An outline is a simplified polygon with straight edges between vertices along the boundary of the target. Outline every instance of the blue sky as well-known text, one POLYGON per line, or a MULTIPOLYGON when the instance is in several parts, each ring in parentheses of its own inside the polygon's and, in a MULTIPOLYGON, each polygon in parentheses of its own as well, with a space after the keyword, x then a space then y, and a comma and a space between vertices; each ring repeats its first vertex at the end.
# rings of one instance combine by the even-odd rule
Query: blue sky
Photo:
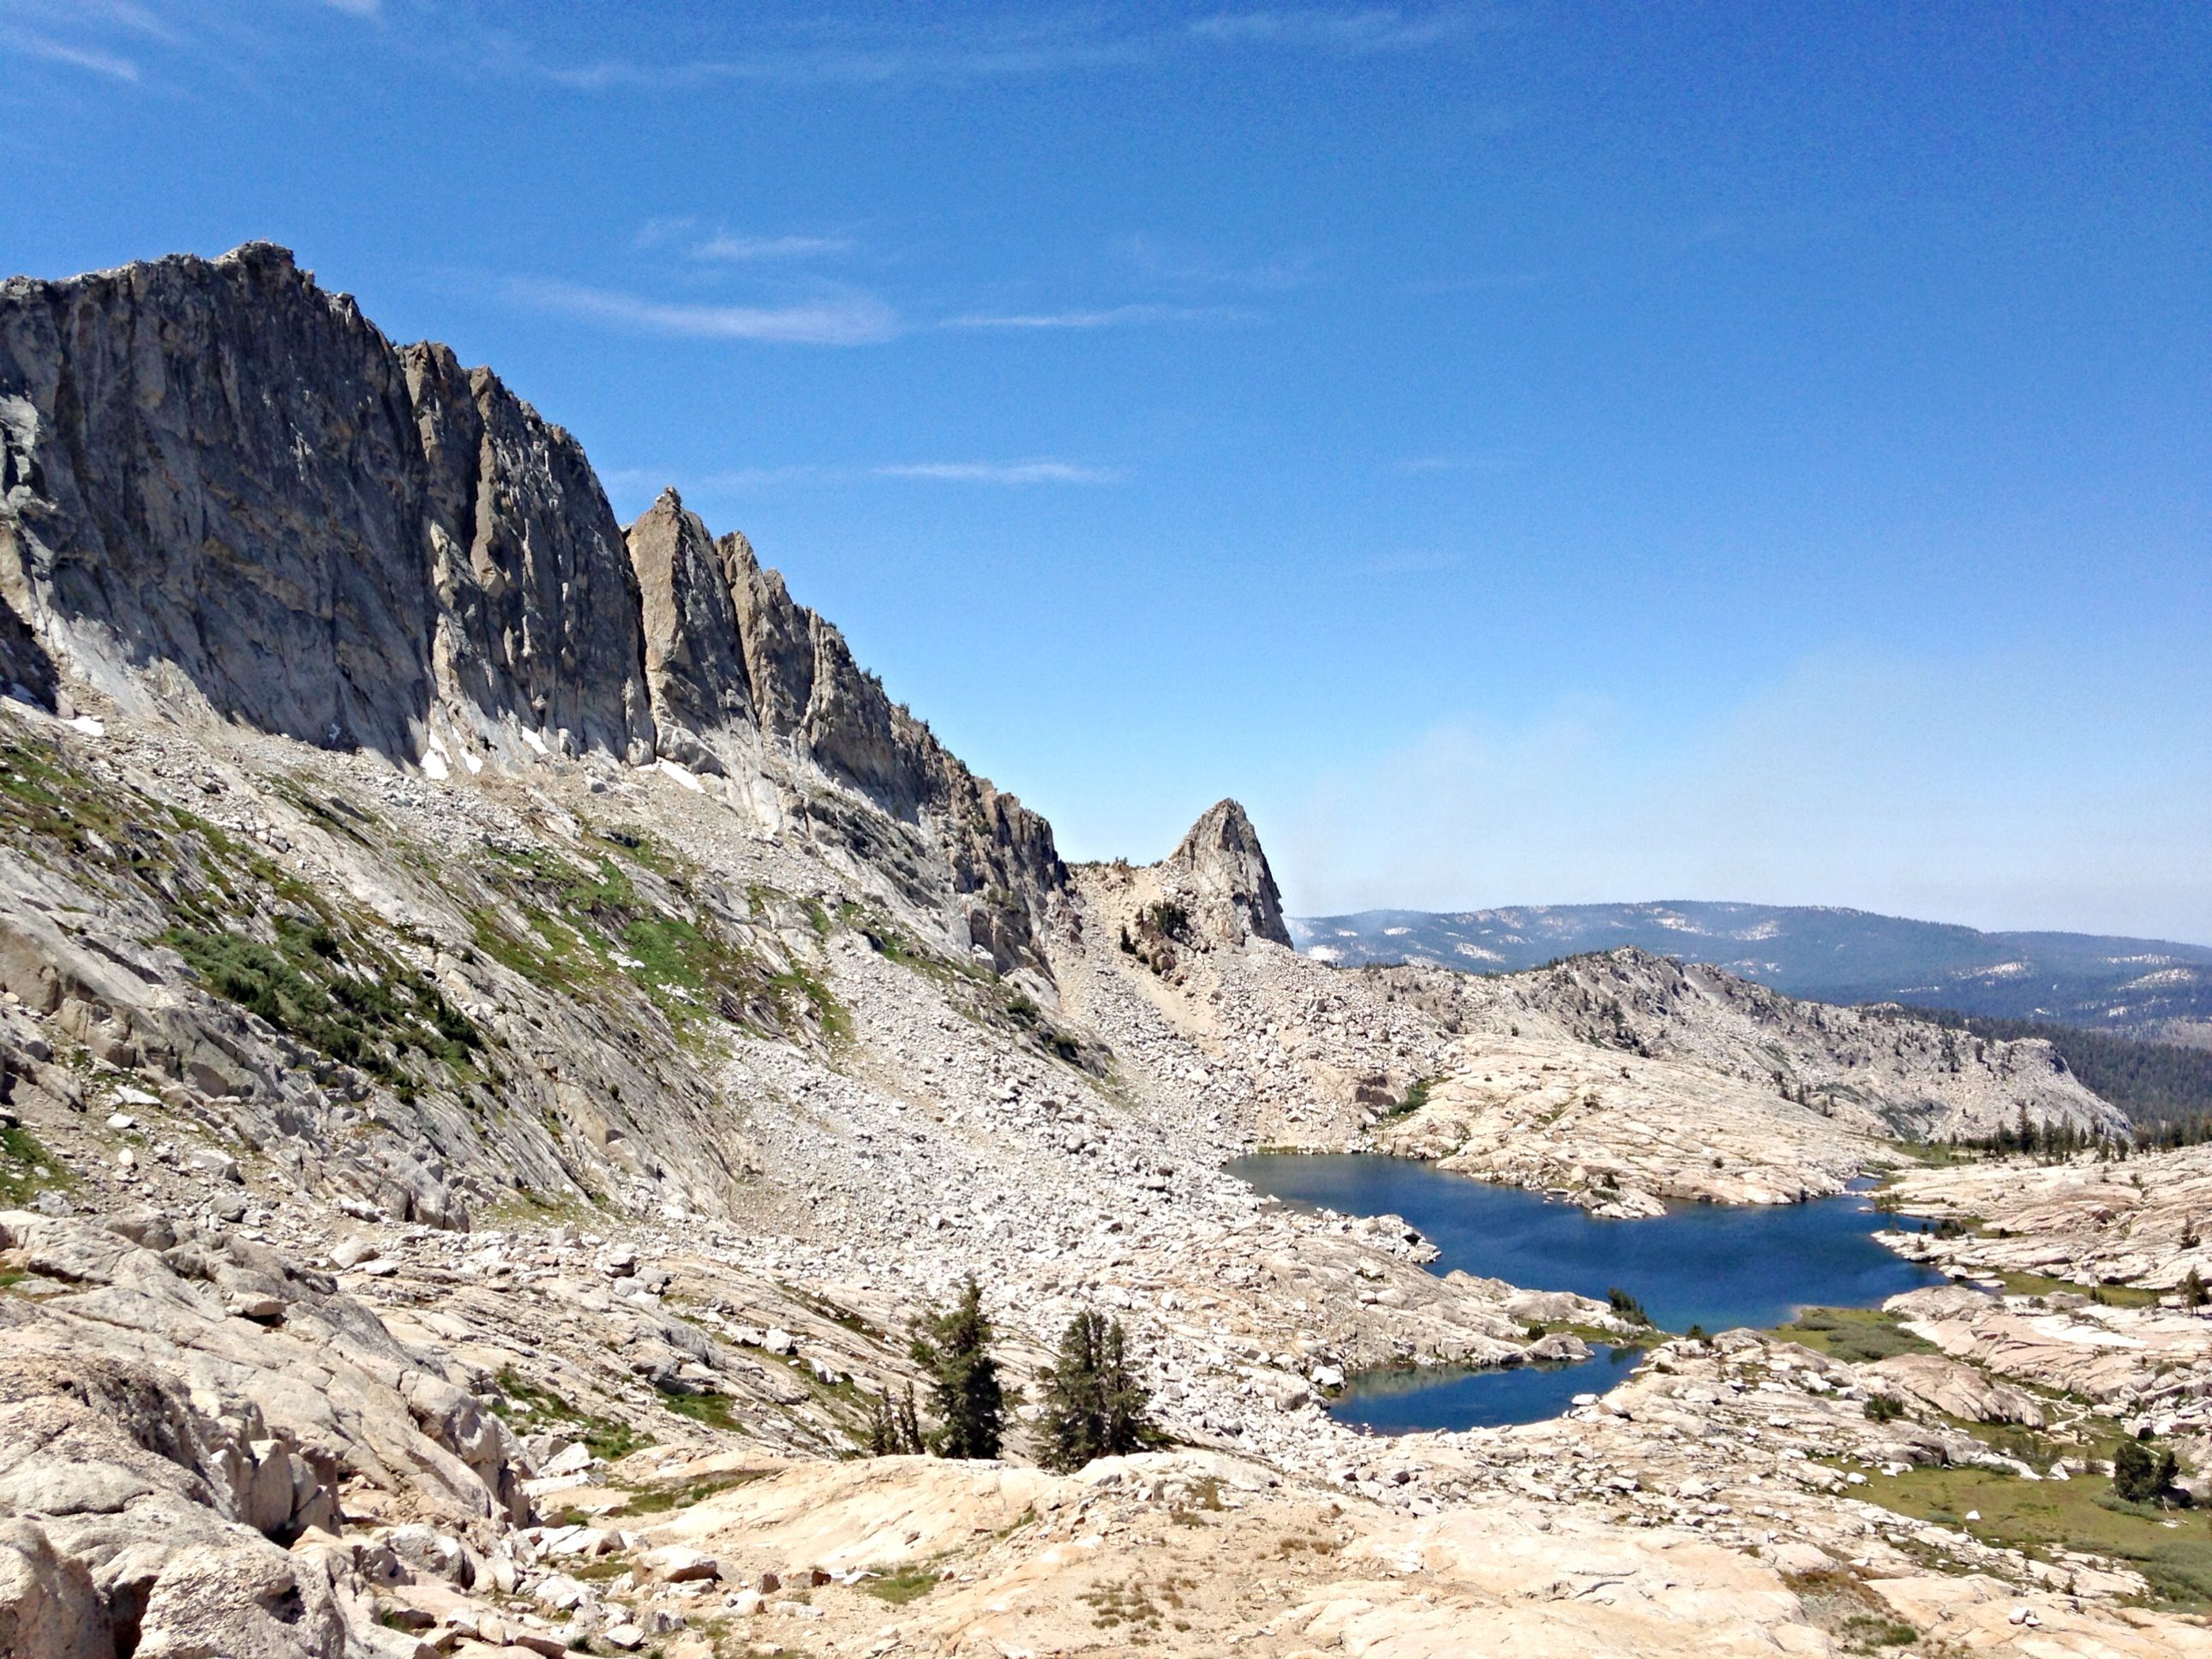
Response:
POLYGON ((737 526, 966 759, 1050 815, 1070 855, 1154 857, 1222 793, 1252 808, 1296 909, 1687 896, 1845 903, 1977 923, 2212 935, 2212 8, 2177 5, 821 6, 12 0, 0 21, 0 267, 44 275, 274 238, 400 338, 445 338, 580 434, 625 517, 672 481, 717 530, 737 526))

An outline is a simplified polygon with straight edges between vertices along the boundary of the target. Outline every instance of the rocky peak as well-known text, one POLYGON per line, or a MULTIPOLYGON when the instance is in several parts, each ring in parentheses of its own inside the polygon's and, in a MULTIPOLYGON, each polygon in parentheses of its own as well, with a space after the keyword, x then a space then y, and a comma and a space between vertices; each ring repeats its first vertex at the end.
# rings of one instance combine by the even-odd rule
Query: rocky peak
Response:
POLYGON ((395 347, 345 295, 325 292, 285 250, 258 242, 213 260, 180 255, 56 283, 15 278, 0 286, 0 597, 58 666, 137 710, 209 714, 327 747, 373 750, 437 771, 457 754, 519 758, 552 750, 650 758, 653 731, 641 678, 637 598, 620 530, 581 449, 483 368, 464 369, 442 346, 395 347))
POLYGON ((750 677, 722 552, 699 516, 686 510, 676 489, 670 488, 627 530, 625 540, 640 591, 646 680, 659 755, 703 772, 720 773, 758 757, 758 725, 750 690, 750 677))
POLYGON ((469 368, 435 343, 398 347, 275 245, 254 242, 213 260, 182 255, 54 283, 17 277, 0 286, 0 687, 49 704, 65 681, 83 682, 137 714, 224 720, 331 749, 371 750, 443 780, 569 755, 645 764, 658 758, 744 782, 731 796, 778 828, 843 847, 989 951, 996 966, 1042 965, 1031 943, 1048 896, 1066 882, 1048 824, 973 775, 857 664, 839 630, 793 599, 741 534, 715 537, 671 489, 624 532, 580 446, 483 368, 469 368))
POLYGON ((1033 942, 1048 901, 1066 879, 1047 823, 975 775, 856 662, 840 630, 814 611, 794 602, 781 574, 762 566, 747 538, 734 531, 717 539, 670 489, 626 532, 641 598, 645 669, 659 754, 707 773, 790 769, 858 795, 898 828, 857 820, 836 793, 806 788, 799 820, 807 833, 872 856, 911 898, 950 910, 998 968, 1043 967, 1033 942))
POLYGON ((1287 946, 1292 943, 1284 918, 1280 893, 1255 830, 1243 808, 1234 799, 1222 799, 1201 816, 1164 864, 1173 883, 1192 901, 1193 923, 1206 936, 1234 945, 1255 937, 1287 946))

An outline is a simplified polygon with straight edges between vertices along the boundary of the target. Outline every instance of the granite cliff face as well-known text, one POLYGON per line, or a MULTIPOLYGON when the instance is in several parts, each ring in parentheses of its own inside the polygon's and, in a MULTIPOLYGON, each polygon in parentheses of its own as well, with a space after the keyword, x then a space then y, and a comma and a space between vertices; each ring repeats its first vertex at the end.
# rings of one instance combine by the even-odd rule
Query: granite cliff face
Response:
POLYGON ((15 279, 0 289, 1 596, 70 670, 131 708, 195 700, 216 714, 325 747, 365 747, 412 763, 441 744, 513 755, 530 736, 573 753, 595 749, 635 760, 650 753, 634 585, 619 529, 581 451, 484 370, 463 370, 443 347, 394 348, 346 296, 324 293, 280 247, 254 243, 211 262, 181 256, 52 283, 15 279))
POLYGON ((715 538, 670 489, 627 532, 642 605, 645 671, 659 754, 708 775, 758 780, 793 768, 859 797, 889 822, 861 824, 836 793, 787 791, 783 807, 829 837, 862 847, 915 900, 929 900, 933 878, 950 878, 950 890, 939 896, 999 969, 1037 963, 1034 927, 1066 879, 1047 822, 972 774, 854 660, 841 632, 815 611, 793 603, 779 573, 763 568, 742 533, 715 538))
POLYGON ((773 830, 795 824, 879 864, 901 890, 939 906, 999 968, 1042 965, 1032 942, 1049 896, 1065 884, 1048 824, 964 768, 854 663, 838 630, 794 602, 738 534, 715 540, 671 493, 624 534, 580 448, 483 368, 465 370, 441 345, 393 346, 346 296, 324 292, 283 248, 253 243, 213 261, 180 256, 61 282, 9 281, 0 296, 0 666, 38 700, 52 696, 54 662, 135 712, 198 710, 325 748, 372 750, 437 777, 555 755, 642 763, 656 757, 735 781, 739 798, 773 830))

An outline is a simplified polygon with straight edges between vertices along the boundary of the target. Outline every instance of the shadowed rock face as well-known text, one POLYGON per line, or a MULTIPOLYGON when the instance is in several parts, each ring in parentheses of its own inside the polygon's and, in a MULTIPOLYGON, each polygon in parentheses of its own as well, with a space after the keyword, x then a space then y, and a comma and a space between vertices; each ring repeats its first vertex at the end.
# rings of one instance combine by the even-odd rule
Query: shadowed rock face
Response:
POLYGON ((1210 935, 1232 945, 1254 937, 1288 946, 1292 943, 1283 915, 1281 896, 1256 832, 1243 808, 1234 799, 1224 799, 1200 818, 1166 862, 1178 885, 1187 888, 1198 902, 1197 922, 1210 935))
POLYGON ((641 759, 651 752, 635 586, 620 531, 580 449, 483 369, 464 370, 442 346, 393 347, 346 296, 322 292, 283 249, 254 243, 212 262, 182 256, 52 283, 16 279, 0 288, 1 590, 64 665, 129 705, 195 700, 216 714, 325 746, 370 748, 408 762, 420 757, 441 714, 454 740, 511 752, 524 731, 550 744, 641 759))

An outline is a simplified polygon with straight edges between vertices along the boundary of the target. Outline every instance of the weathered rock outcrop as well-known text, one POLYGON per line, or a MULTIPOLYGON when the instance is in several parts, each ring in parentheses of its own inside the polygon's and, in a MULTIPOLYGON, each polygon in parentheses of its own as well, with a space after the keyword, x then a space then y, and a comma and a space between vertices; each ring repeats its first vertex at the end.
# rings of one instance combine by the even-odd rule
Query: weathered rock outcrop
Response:
POLYGON ((1207 938, 1236 945, 1255 938, 1288 946, 1292 943, 1283 915, 1281 896, 1255 830, 1240 803, 1224 799, 1202 815, 1165 862, 1161 872, 1166 882, 1191 898, 1194 923, 1207 938))
POLYGON ((11 1655, 336 1656, 377 1650, 348 1551, 331 1538, 342 1523, 341 1498, 361 1512, 422 1513, 481 1541, 527 1512, 514 1438, 467 1390, 485 1379, 442 1376, 330 1280, 232 1233, 180 1231, 158 1212, 113 1216, 106 1224, 0 1212, 0 1253, 18 1290, 0 1302, 0 1644, 11 1655))

